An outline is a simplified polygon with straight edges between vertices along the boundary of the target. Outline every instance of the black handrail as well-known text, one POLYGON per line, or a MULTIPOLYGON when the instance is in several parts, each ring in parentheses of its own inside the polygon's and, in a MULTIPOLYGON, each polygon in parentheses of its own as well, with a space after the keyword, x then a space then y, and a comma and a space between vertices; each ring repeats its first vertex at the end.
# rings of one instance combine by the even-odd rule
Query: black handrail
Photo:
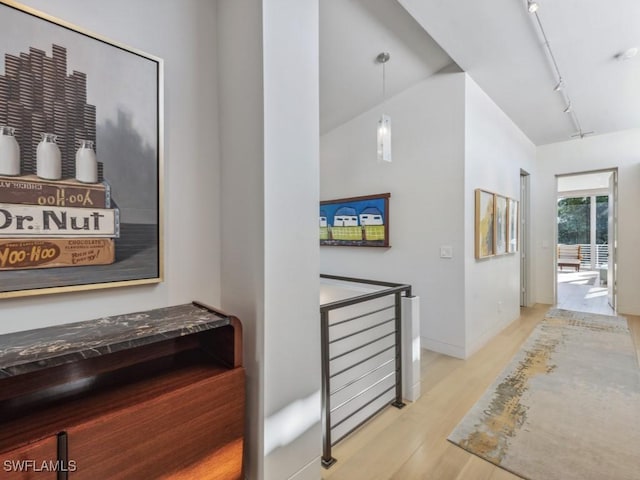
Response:
POLYGON ((402 284, 364 279, 331 275, 321 274, 320 277, 323 278, 348 282, 388 287, 387 289, 369 293, 346 299, 336 301, 321 305, 320 312, 326 312, 370 300, 383 297, 395 292, 405 292, 407 297, 412 297, 412 287, 408 284, 402 284))

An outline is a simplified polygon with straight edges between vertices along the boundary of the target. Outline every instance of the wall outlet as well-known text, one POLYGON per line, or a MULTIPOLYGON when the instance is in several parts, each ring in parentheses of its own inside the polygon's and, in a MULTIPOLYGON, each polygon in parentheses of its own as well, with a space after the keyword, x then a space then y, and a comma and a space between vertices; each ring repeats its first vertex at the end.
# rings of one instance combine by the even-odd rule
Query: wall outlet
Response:
POLYGON ((440 258, 446 258, 450 259, 453 258, 453 247, 451 246, 441 246, 440 249, 440 258))
POLYGON ((501 313, 503 310, 503 303, 502 301, 498 301, 498 305, 497 307, 498 313, 501 313))

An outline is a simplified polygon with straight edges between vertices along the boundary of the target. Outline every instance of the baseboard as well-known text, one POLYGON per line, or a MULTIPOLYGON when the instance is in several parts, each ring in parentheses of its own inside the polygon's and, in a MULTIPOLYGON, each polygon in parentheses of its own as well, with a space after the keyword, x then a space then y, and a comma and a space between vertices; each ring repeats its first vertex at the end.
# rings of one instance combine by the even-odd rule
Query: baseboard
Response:
POLYGON ((440 353, 457 358, 465 359, 465 351, 464 347, 459 346, 450 344, 433 339, 421 336, 421 347, 435 352, 440 353))
POLYGON ((407 388, 407 392, 403 395, 405 399, 411 402, 415 402, 416 401, 420 398, 421 394, 421 382, 418 382, 412 386, 408 387, 407 388))
POLYGON ((301 469, 299 471, 289 478, 289 480, 317 480, 320 478, 321 464, 321 456, 318 456, 301 469))
POLYGON ((492 328, 483 333, 476 341, 467 346, 466 353, 466 358, 471 356, 483 347, 491 340, 503 330, 519 318, 519 316, 510 320, 506 320, 502 322, 497 324, 492 328))
POLYGON ((533 302, 533 305, 539 304, 543 304, 554 305, 555 303, 553 296, 549 297, 547 297, 543 296, 542 298, 538 298, 537 301, 533 302))

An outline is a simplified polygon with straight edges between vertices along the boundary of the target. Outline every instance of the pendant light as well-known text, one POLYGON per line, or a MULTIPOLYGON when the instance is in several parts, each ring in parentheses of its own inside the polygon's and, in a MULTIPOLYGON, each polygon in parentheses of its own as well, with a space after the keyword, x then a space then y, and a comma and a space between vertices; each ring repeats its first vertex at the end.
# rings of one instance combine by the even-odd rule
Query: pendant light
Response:
MULTIPOLYGON (((377 133, 377 155, 378 161, 390 162, 392 161, 391 150, 391 120, 389 116, 385 114, 382 114, 378 122, 377 133)), ((386 52, 382 52, 376 57, 376 61, 382 65, 382 89, 383 103, 385 98, 386 78, 385 73, 385 65, 390 58, 390 54, 386 52)))

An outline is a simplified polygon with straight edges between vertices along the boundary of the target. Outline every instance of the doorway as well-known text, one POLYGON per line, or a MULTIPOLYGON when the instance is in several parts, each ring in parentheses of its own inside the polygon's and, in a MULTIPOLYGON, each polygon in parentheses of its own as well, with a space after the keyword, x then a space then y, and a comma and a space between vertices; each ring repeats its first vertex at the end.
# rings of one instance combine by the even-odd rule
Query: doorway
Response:
POLYGON ((529 173, 521 169, 520 176, 520 223, 519 227, 520 247, 520 306, 531 306, 529 290, 529 279, 530 272, 529 265, 529 257, 528 253, 529 249, 529 192, 530 178, 529 173))
POLYGON ((615 314, 617 297, 616 253, 617 237, 617 169, 611 169, 561 175, 557 175, 556 252, 555 287, 557 307, 564 309, 611 315, 615 314))

